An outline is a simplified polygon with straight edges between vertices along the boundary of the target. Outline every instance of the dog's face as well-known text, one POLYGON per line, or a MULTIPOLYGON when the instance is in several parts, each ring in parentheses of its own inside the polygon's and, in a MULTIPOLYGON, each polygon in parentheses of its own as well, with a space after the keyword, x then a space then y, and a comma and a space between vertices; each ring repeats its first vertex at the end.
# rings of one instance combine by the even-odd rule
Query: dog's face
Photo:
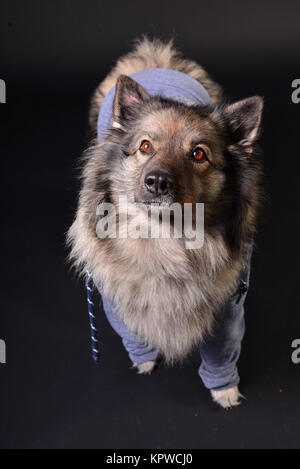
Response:
POLYGON ((128 177, 135 179, 134 190, 134 196, 135 202, 162 204, 170 204, 178 201, 180 204, 202 202, 215 199, 222 189, 224 182, 224 176, 222 169, 224 165, 223 148, 223 143, 214 124, 209 120, 209 110, 190 109, 186 106, 169 104, 153 103, 144 103, 140 118, 130 128, 126 137, 126 150, 129 154, 128 177))
POLYGON ((229 106, 215 109, 209 107, 189 106, 157 97, 150 97, 140 85, 130 78, 123 75, 118 78, 114 103, 114 121, 112 133, 115 150, 115 155, 120 163, 114 186, 115 195, 125 194, 133 202, 149 204, 169 205, 173 203, 205 203, 205 217, 206 225, 233 222, 232 217, 236 215, 238 205, 251 200, 255 195, 259 166, 254 150, 259 132, 263 103, 261 98, 257 97, 250 98, 229 106))
POLYGON ((252 160, 252 149, 257 137, 261 118, 262 100, 258 97, 248 99, 219 111, 214 111, 208 107, 188 106, 157 98, 151 98, 144 89, 129 77, 121 76, 117 82, 114 106, 114 127, 120 129, 122 137, 120 143, 124 156, 123 165, 126 175, 124 182, 131 190, 135 202, 162 204, 180 203, 213 202, 218 199, 230 181, 227 180, 228 170, 237 163, 231 155, 238 146, 252 160))

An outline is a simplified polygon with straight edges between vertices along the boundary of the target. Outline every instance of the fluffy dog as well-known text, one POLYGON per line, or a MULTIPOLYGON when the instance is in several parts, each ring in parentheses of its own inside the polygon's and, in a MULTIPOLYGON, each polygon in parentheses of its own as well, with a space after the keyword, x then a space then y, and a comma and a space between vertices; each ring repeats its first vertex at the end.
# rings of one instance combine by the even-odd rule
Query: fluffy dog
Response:
POLYGON ((95 283, 113 310, 114 318, 120 321, 134 340, 157 352, 151 359, 132 360, 140 373, 152 372, 158 354, 170 363, 182 359, 196 346, 211 347, 202 357, 206 365, 205 374, 211 374, 207 386, 211 391, 214 400, 226 408, 239 403, 238 379, 219 380, 229 361, 235 366, 243 333, 239 334, 233 357, 228 355, 228 347, 237 321, 242 332, 242 314, 235 305, 243 306, 245 291, 240 290, 240 279, 248 279, 249 261, 261 198, 261 166, 258 147, 263 101, 261 97, 252 97, 233 104, 225 103, 221 89, 198 64, 183 57, 174 47, 172 42, 166 43, 156 40, 142 39, 136 43, 133 51, 119 59, 107 78, 99 85, 92 99, 89 119, 91 131, 98 134, 85 155, 78 209, 74 222, 69 231, 68 240, 71 246, 71 258, 80 273, 91 272, 95 283), (115 204, 118 224, 120 217, 119 196, 126 196, 129 204, 142 203, 147 205, 168 206, 175 202, 181 205, 203 203, 205 208, 204 245, 198 249, 186 250, 186 239, 177 239, 114 237, 100 238, 95 231, 100 217, 96 208, 103 202, 115 204), (176 78, 199 83, 210 98, 202 103, 151 92, 139 82, 139 75, 154 86, 153 76, 163 77, 174 72, 175 82, 168 87, 176 87, 176 78), (99 117, 112 90, 111 121, 107 128, 99 127, 99 117), (223 336, 226 329, 227 336, 220 341, 215 335, 223 336))

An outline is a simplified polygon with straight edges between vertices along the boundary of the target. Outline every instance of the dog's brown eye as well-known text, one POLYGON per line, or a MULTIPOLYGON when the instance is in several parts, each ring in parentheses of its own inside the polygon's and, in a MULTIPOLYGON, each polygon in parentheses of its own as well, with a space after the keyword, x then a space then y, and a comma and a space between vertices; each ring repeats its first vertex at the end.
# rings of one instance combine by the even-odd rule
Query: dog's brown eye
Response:
POLYGON ((193 150, 192 155, 193 159, 197 161, 202 163, 203 162, 207 161, 207 154, 205 150, 201 147, 197 147, 193 150))
POLYGON ((140 149, 140 151, 144 153, 148 153, 152 150, 152 146, 150 142, 148 140, 144 140, 141 144, 140 149))

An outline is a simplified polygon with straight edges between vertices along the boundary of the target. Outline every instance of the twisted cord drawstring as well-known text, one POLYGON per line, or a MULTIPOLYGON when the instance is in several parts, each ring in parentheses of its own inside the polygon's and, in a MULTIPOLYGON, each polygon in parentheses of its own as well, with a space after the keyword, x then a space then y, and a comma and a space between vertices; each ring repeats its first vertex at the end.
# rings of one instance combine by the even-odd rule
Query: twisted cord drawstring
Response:
POLYGON ((93 290, 93 282, 92 275, 87 271, 86 283, 87 293, 88 310, 90 322, 91 333, 91 337, 92 353, 93 359, 96 364, 99 362, 99 350, 98 335, 98 331, 96 325, 96 318, 94 314, 93 290))

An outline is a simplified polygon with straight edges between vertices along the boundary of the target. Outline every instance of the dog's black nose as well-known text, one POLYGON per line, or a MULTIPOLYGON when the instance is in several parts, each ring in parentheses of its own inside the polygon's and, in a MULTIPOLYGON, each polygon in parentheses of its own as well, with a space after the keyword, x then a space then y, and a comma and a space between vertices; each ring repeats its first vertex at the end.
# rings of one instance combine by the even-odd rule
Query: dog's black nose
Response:
POLYGON ((165 195, 172 189, 174 184, 173 177, 169 174, 159 170, 155 170, 157 171, 153 171, 146 175, 145 180, 145 184, 148 191, 156 196, 165 195))

